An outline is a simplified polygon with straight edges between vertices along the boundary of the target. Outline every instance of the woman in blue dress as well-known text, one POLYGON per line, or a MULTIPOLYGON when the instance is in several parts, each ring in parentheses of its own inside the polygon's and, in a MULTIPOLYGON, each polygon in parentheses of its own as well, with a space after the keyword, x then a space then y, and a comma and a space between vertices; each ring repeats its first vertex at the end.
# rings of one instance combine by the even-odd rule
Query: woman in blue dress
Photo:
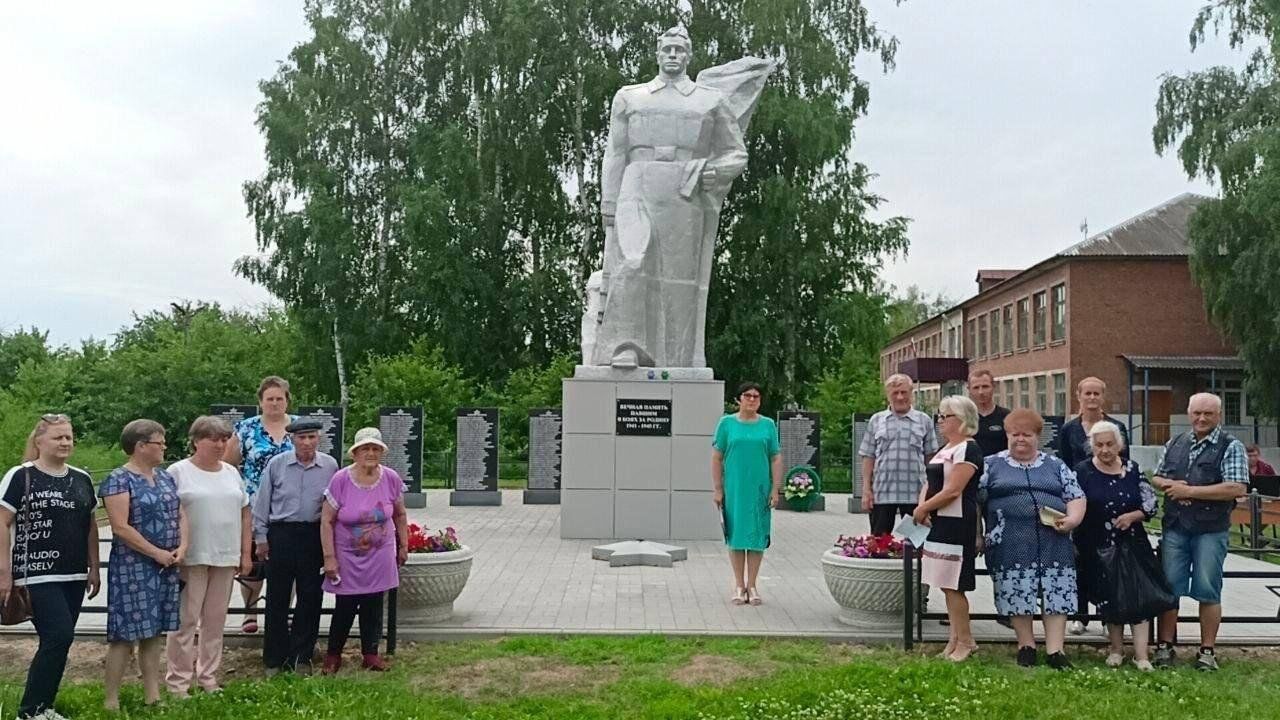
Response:
MULTIPOLYGON (((289 382, 277 376, 268 376, 261 381, 256 394, 261 414, 243 419, 235 425, 233 442, 228 443, 223 460, 240 470, 251 506, 261 481, 262 475, 269 461, 279 454, 295 449, 285 428, 297 418, 287 412, 291 398, 289 382)), ((242 632, 257 633, 258 625, 254 610, 261 597, 263 578, 254 576, 249 578, 240 578, 243 600, 248 611, 242 621, 242 632)), ((252 548, 255 559, 262 561, 255 544, 252 548)))
MULTIPOLYGON (((1083 522, 1073 535, 1079 551, 1080 585, 1088 600, 1097 605, 1107 627, 1110 649, 1106 665, 1118 668, 1123 662, 1123 621, 1113 616, 1108 602, 1109 588, 1100 567, 1099 551, 1123 541, 1137 540, 1133 546, 1151 554, 1152 567, 1156 566, 1143 523, 1155 516, 1157 510, 1156 493, 1134 462, 1124 460, 1121 454, 1125 447, 1122 429, 1109 421, 1099 421, 1090 428, 1091 455, 1075 466, 1077 478, 1087 498, 1087 510, 1083 522)), ((1148 658, 1148 620, 1132 624, 1135 666, 1142 671, 1154 670, 1148 658)))
POLYGON ((100 489, 111 525, 113 540, 108 573, 107 652, 104 706, 110 711, 119 709, 119 688, 135 642, 138 647, 138 663, 144 686, 145 701, 149 706, 159 700, 161 677, 161 654, 166 633, 179 628, 179 568, 187 548, 187 523, 173 477, 158 466, 164 461, 165 429, 152 420, 139 419, 124 426, 120 442, 130 460, 109 475, 100 489))
POLYGON ((985 459, 985 471, 979 482, 979 498, 983 506, 987 563, 994 585, 994 598, 997 612, 1010 618, 1019 645, 1017 664, 1030 667, 1038 661, 1031 616, 1042 611, 1048 665, 1060 670, 1071 666, 1063 650, 1067 615, 1076 611, 1078 598, 1074 548, 1069 534, 1084 519, 1086 500, 1073 472, 1057 459, 1039 450, 1039 436, 1044 424, 1039 414, 1025 408, 1010 412, 1004 424, 1010 448, 985 459))

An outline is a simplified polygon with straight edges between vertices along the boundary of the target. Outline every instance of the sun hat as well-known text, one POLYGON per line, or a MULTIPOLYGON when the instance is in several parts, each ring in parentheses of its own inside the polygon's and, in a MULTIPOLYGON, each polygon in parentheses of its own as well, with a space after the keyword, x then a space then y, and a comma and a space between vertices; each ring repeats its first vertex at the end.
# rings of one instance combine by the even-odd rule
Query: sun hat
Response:
POLYGON ((358 448, 365 445, 376 445, 384 450, 387 450, 387 445, 383 442, 381 433, 378 428, 370 427, 360 428, 356 433, 354 440, 348 451, 348 455, 354 456, 354 451, 358 448))

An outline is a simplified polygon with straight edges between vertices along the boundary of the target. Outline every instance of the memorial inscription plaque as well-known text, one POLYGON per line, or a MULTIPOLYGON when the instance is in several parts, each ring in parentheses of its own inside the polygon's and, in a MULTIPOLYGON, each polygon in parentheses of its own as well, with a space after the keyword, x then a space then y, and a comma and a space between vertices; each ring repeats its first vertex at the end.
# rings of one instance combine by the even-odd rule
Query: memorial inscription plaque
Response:
POLYGON ((528 411, 529 425, 529 451, 527 488, 524 494, 524 503, 529 504, 555 504, 559 502, 562 466, 563 421, 561 408, 533 408, 528 411))
POLYGON ((499 408, 478 408, 470 407, 456 409, 456 460, 454 489, 450 497, 450 505, 499 505, 502 497, 498 491, 498 460, 499 408))
POLYGON ((658 436, 667 437, 671 436, 671 399, 629 399, 617 398, 616 403, 616 436, 658 436))
MULTIPOLYGON (((403 478, 405 485, 404 491, 408 494, 421 495, 422 487, 422 456, 423 446, 422 435, 423 411, 421 407, 380 407, 379 412, 379 428, 388 447, 383 463, 397 472, 403 478)), ((410 504, 407 496, 406 505, 410 504)))
POLYGON ((246 417, 251 417, 260 414, 259 406, 253 405, 216 404, 210 406, 209 414, 223 419, 234 429, 235 425, 246 417))

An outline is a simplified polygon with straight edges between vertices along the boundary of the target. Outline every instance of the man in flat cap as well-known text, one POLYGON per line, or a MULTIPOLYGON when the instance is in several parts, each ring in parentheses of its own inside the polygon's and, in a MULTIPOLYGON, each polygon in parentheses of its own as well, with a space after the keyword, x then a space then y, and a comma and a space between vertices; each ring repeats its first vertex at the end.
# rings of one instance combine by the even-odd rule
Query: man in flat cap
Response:
POLYGON ((265 467, 253 507, 253 530, 258 560, 267 561, 266 576, 268 586, 263 658, 269 675, 284 670, 295 670, 301 674, 309 674, 319 634, 323 556, 320 538, 320 519, 325 490, 339 466, 333 458, 317 451, 323 424, 317 420, 301 418, 287 426, 295 449, 275 456, 265 467), (297 598, 291 626, 289 620, 290 598, 295 588, 297 598))

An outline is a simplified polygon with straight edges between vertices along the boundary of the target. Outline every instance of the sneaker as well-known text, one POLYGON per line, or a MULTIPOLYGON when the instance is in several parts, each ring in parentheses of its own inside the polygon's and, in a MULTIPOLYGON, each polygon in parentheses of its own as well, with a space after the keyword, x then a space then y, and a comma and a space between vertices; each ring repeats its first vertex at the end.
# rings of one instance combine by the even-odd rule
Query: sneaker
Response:
POLYGON ((308 662, 298 663, 295 668, 295 673, 301 677, 310 677, 313 673, 313 668, 312 664, 308 662))
POLYGON ((335 674, 340 670, 342 663, 342 654, 333 653, 326 654, 321 671, 322 675, 331 675, 335 674))
POLYGON ((1201 648, 1198 653, 1195 665, 1196 670, 1204 672, 1211 672, 1216 671, 1220 668, 1213 650, 1209 648, 1201 648))
POLYGON ((1159 668, 1171 668, 1175 664, 1176 658, 1176 652, 1172 644, 1166 644, 1162 643, 1156 648, 1152 661, 1153 666, 1159 668))
POLYGON ((57 712, 52 708, 48 708, 42 713, 35 717, 41 720, 67 720, 69 719, 57 712))
POLYGON ((1016 658, 1018 666, 1025 667, 1032 667, 1036 665, 1037 661, 1037 652, 1035 646, 1025 646, 1018 649, 1016 658))
POLYGON ((1151 672, 1155 669, 1151 662, 1145 659, 1139 659, 1135 658, 1133 661, 1135 668, 1143 672, 1151 672))
POLYGON ((1079 621, 1071 621, 1068 626, 1068 632, 1072 635, 1082 635, 1086 632, 1086 628, 1085 624, 1079 621))
POLYGON ((1046 660, 1048 666, 1056 670, 1064 670, 1071 669, 1072 665, 1068 658, 1063 651, 1058 652, 1047 655, 1046 660))
POLYGON ((1105 661, 1106 666, 1112 668, 1119 668, 1123 664, 1124 656, 1120 653, 1110 653, 1107 657, 1105 661))
POLYGON ((282 667, 266 667, 264 670, 264 676, 268 678, 274 677, 282 672, 282 667))

